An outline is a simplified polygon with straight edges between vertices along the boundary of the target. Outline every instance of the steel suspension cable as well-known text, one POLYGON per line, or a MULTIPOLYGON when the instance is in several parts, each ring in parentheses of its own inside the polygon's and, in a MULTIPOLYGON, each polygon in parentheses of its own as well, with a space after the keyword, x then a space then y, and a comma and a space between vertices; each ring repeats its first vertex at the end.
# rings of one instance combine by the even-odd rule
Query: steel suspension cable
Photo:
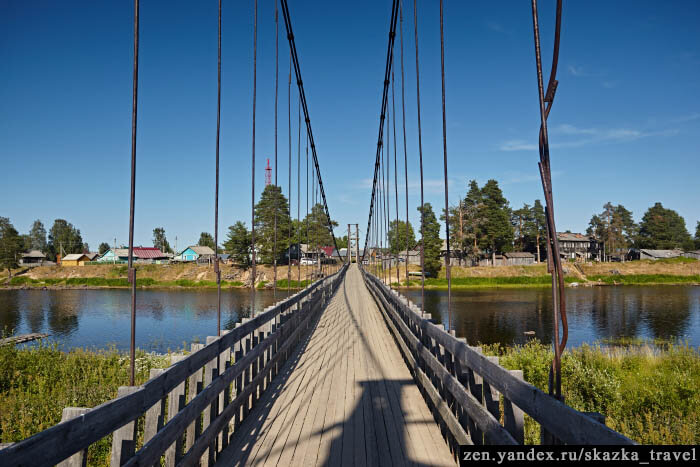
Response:
MULTIPOLYGON (((278 181, 278 109, 279 77, 279 35, 278 12, 278 5, 277 0, 274 0, 275 4, 275 13, 274 17, 275 25, 275 87, 274 136, 275 141, 274 146, 274 174, 275 172, 274 182, 275 188, 279 188, 278 181)), ((277 224, 278 216, 277 195, 275 189, 273 205, 274 213, 273 268, 273 296, 276 302, 277 276, 277 224)))
MULTIPOLYGON (((394 165, 395 210, 396 214, 395 223, 395 229, 396 242, 398 246, 399 217, 398 192, 398 183, 397 178, 398 169, 397 165, 396 122, 395 91, 394 80, 394 72, 392 71, 392 115, 393 131, 394 165)), ((395 256, 396 266, 397 287, 400 286, 399 269, 399 261, 398 248, 395 256)))
POLYGON ((555 354, 549 376, 549 393, 561 399, 561 355, 568 339, 568 323, 566 313, 566 308, 564 276, 555 225, 549 147, 547 125, 547 119, 552 107, 558 83, 556 76, 558 62, 560 39, 562 4, 561 0, 557 0, 555 33, 552 63, 546 94, 544 89, 541 57, 540 40, 537 7, 537 0, 532 0, 533 27, 540 113, 539 148, 540 160, 538 164, 545 198, 545 208, 547 231, 547 245, 548 269, 552 276, 554 348, 555 354), (562 324, 562 337, 559 341, 559 323, 560 319, 562 324))
MULTIPOLYGON (((375 160, 373 186, 368 219, 368 232, 372 223, 372 219, 374 215, 375 199, 378 194, 377 188, 378 178, 378 173, 380 169, 380 163, 381 151, 383 144, 383 135, 385 118, 388 99, 388 90, 393 62, 393 48, 398 15, 398 0, 393 0, 388 42, 382 98, 380 109, 380 115, 379 130, 375 160)), ((366 253, 369 236, 366 236, 363 254, 363 260, 366 253)))
POLYGON ((214 225, 215 255, 214 269, 217 285, 217 335, 221 337, 221 277, 219 265, 218 240, 218 216, 219 194, 219 160, 220 138, 221 102, 221 71, 222 17, 222 0, 219 0, 218 33, 218 53, 217 76, 217 113, 216 136, 216 159, 215 202, 214 225))
MULTIPOLYGON (((300 154, 301 142, 301 112, 300 99, 298 102, 298 141, 297 164, 297 230, 297 245, 298 287, 301 287, 301 234, 300 211, 300 207, 301 203, 300 198, 300 160, 301 152, 300 154)), ((291 253, 290 255, 290 262, 291 260, 291 253)))
POLYGON ((135 0, 134 5, 134 50, 133 73, 132 116, 131 161, 130 200, 129 235, 128 268, 128 278, 131 288, 131 317, 130 348, 130 385, 135 386, 135 350, 136 302, 135 298, 136 294, 136 271, 133 264, 134 223, 135 215, 135 192, 136 158, 137 118, 138 88, 138 63, 139 41, 139 0, 135 0))
POLYGON ((444 45, 443 5, 443 0, 440 0, 439 4, 440 14, 440 33, 441 55, 441 70, 442 92, 442 115, 443 137, 443 152, 444 174, 444 188, 445 204, 446 252, 445 262, 446 266, 446 276, 448 284, 448 316, 447 331, 450 332, 452 328, 451 297, 451 266, 450 243, 449 212, 448 189, 447 143, 446 125, 445 70, 444 45))
POLYGON ((291 51, 294 69, 305 119, 307 134, 311 146, 312 158, 319 184, 320 193, 327 218, 328 228, 334 243, 336 250, 338 250, 333 231, 332 223, 321 175, 317 152, 312 131, 308 107, 302 80, 298 55, 297 53, 287 0, 281 0, 282 11, 287 32, 287 36, 291 51))
POLYGON ((254 36, 253 67, 253 101, 252 124, 252 154, 251 159, 252 161, 251 174, 251 258, 252 273, 251 280, 251 317, 255 317, 255 297, 256 265, 255 236, 255 143, 256 139, 255 135, 256 123, 256 102, 257 80, 257 0, 254 0, 254 36))
MULTIPOLYGON (((292 151, 291 119, 291 54, 290 57, 290 66, 288 78, 288 144, 289 148, 288 167, 288 188, 289 210, 289 232, 288 241, 289 247, 291 247, 292 233, 293 226, 291 220, 291 207, 292 199, 291 195, 292 151)), ((291 254, 288 259, 287 284, 287 296, 289 295, 291 278, 291 254)))
POLYGON ((406 262, 405 266, 406 280, 406 286, 409 286, 409 273, 408 269, 409 263, 409 249, 410 249, 408 232, 409 224, 408 188, 408 175, 407 152, 406 124, 405 107, 405 86, 404 63, 403 27, 403 16, 402 12, 403 0, 401 0, 399 9, 400 17, 400 51, 401 73, 401 103, 402 113, 403 135, 404 161, 405 187, 405 197, 406 219, 405 231, 406 243, 406 262))
POLYGON ((425 247, 424 238, 424 194, 423 171, 422 144, 421 121, 420 95, 419 64, 418 37, 418 30, 417 25, 418 21, 417 8, 417 0, 414 0, 414 22, 415 44, 416 72, 416 85, 417 107, 418 137, 420 177, 420 200, 421 198, 420 209, 421 251, 420 255, 421 271, 421 309, 425 308, 425 297, 424 293, 425 277, 424 251, 425 247))

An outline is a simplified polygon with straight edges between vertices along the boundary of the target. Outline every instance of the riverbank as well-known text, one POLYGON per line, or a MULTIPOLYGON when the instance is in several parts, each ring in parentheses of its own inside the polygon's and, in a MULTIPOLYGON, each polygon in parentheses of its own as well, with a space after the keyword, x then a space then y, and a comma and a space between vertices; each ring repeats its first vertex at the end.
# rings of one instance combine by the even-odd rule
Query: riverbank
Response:
MULTIPOLYGON (((698 348, 665 342, 661 345, 629 340, 621 345, 590 346, 586 345, 565 351, 562 358, 562 391, 568 404, 577 410, 598 412, 605 415, 607 426, 642 444, 698 444, 700 440, 700 354, 698 348)), ((523 369, 525 380, 547 392, 549 369, 553 354, 550 346, 534 340, 523 346, 503 347, 497 344, 483 347, 487 355, 498 355, 500 364, 509 369, 523 369)), ((526 415, 526 443, 539 443, 539 426, 526 415)))
MULTIPOLYGON (((652 261, 648 260, 619 263, 564 263, 565 283, 569 286, 652 285, 700 285, 700 261, 686 258, 673 258, 675 259, 652 261)), ((551 287, 551 275, 547 273, 545 264, 522 266, 468 267, 453 266, 451 270, 452 289, 492 288, 551 287)), ((400 285, 396 278, 397 274, 396 267, 386 271, 393 285, 405 288, 421 288, 420 277, 412 276, 407 284, 405 280, 406 269, 400 266, 399 271, 400 285)), ((435 290, 447 290, 447 280, 444 266, 436 278, 425 278, 425 288, 435 290)), ((410 264, 409 271, 415 273, 420 271, 420 266, 410 264)))
MULTIPOLYGON (((43 266, 13 271, 13 277, 8 280, 7 272, 0 276, 0 287, 7 288, 85 289, 112 288, 126 288, 130 286, 127 277, 127 266, 106 264, 64 267, 58 266, 43 266)), ((182 264, 150 264, 137 266, 137 288, 156 288, 173 289, 182 288, 217 289, 216 278, 212 265, 182 264)), ((277 275, 277 287, 299 289, 307 286, 312 280, 313 273, 317 271, 317 266, 302 266, 300 270, 293 266, 291 272, 291 280, 287 283, 287 266, 278 266, 277 275)), ((250 288, 252 270, 229 265, 221 265, 221 288, 250 288)), ((255 288, 271 288, 274 271, 272 266, 262 265, 256 268, 255 288)))
MULTIPOLYGON (((628 342, 623 346, 608 347, 585 346, 565 352, 562 363, 563 373, 563 389, 567 403, 578 410, 599 412, 606 415, 606 425, 641 443, 670 444, 697 444, 700 440, 700 355, 696 348, 666 343, 659 347, 636 342, 628 342)), ((66 353, 54 346, 41 344, 26 347, 0 346, 0 442, 16 442, 60 422, 62 408, 69 406, 93 407, 115 397, 119 386, 128 384, 128 357, 113 350, 97 351, 73 350, 66 353)), ((508 369, 523 369, 525 380, 546 391, 548 371, 552 356, 550 347, 531 340, 526 346, 504 347, 499 345, 483 346, 486 354, 500 356, 500 363, 508 369)), ((150 368, 165 368, 171 363, 168 355, 147 354, 139 351, 137 355, 136 378, 138 384, 146 382, 150 368)), ((87 462, 91 465, 108 465, 110 440, 106 438, 90 447, 87 462)), ((526 415, 526 443, 539 443, 539 427, 526 415)))

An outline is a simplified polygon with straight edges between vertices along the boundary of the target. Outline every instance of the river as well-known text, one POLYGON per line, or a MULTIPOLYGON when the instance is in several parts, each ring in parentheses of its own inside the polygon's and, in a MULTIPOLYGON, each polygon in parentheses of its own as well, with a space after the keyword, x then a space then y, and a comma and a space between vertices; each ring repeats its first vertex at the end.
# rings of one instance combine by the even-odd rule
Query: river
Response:
MULTIPOLYGON (((576 346, 606 338, 626 337, 680 339, 700 347, 700 286, 620 286, 615 287, 568 288, 569 346, 576 346)), ((65 349, 77 347, 102 348, 113 346, 120 350, 128 350, 130 330, 130 291, 123 289, 80 290, 30 290, 0 290, 0 330, 10 330, 17 334, 40 332, 51 334, 51 339, 65 349)), ((551 342, 552 326, 550 290, 537 288, 511 289, 461 289, 452 293, 454 320, 458 336, 467 338, 469 343, 525 343, 530 337, 524 333, 533 330, 536 337, 545 342, 551 342)), ((194 341, 205 342, 206 336, 216 334, 216 290, 162 290, 150 289, 137 292, 137 347, 150 351, 163 352, 180 349, 194 341)), ((234 289, 222 291, 222 328, 232 329, 239 318, 250 314, 250 291, 234 289)), ((426 308, 437 322, 447 321, 447 293, 443 291, 426 291, 426 308)), ((256 291, 256 311, 275 303, 271 291, 256 291)), ((403 292, 416 303, 420 303, 420 289, 403 292)))

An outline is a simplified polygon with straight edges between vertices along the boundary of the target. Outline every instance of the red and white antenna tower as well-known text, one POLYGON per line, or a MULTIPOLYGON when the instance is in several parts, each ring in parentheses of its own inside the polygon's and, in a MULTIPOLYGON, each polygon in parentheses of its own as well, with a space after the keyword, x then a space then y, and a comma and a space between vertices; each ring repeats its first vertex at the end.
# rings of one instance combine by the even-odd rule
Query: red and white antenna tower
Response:
POLYGON ((271 185, 271 176, 272 170, 270 166, 269 159, 268 157, 267 160, 267 165, 265 169, 265 186, 267 186, 271 185))

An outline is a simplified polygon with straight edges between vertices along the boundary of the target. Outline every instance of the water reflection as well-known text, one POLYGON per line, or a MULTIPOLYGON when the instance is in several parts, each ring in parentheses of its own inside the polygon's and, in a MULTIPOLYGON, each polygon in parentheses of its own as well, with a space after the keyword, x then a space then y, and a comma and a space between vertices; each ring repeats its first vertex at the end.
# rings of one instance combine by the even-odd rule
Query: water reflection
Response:
MULTIPOLYGON (((569 324, 569 343, 574 346, 606 338, 630 337, 649 338, 679 338, 687 341, 694 346, 700 345, 700 286, 650 286, 646 287, 599 287, 566 289, 569 324)), ((545 342, 552 342, 551 292, 547 289, 481 289, 452 291, 453 320, 459 336, 467 337, 469 342, 494 343, 523 343, 527 341, 526 331, 534 331, 536 337, 545 342)), ((425 290, 426 310, 430 312, 436 322, 444 322, 447 318, 447 292, 425 290)), ((420 303, 420 290, 403 291, 415 303, 420 303)))
MULTIPOLYGON (((14 330, 15 334, 38 332, 48 333, 65 348, 78 347, 102 348, 112 345, 121 350, 128 349, 130 337, 130 290, 0 290, 0 329, 14 330)), ((179 349, 193 341, 205 341, 207 335, 216 335, 216 290, 189 291, 144 290, 138 292, 136 307, 137 322, 136 343, 139 348, 160 352, 179 349)), ((251 312, 251 296, 249 291, 236 289, 221 291, 222 329, 233 329, 241 316, 249 316, 251 312)), ((258 313, 276 301, 271 291, 257 291, 255 308, 258 313)), ((286 296, 286 291, 277 291, 277 301, 286 296)))

